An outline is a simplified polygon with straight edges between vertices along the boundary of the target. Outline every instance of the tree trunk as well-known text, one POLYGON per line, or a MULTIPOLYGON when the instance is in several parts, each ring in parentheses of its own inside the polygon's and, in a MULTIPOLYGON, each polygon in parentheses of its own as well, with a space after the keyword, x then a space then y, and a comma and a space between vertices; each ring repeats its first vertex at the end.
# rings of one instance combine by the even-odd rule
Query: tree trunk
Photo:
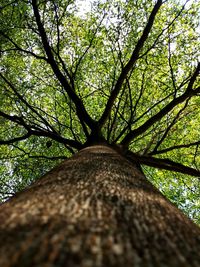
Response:
POLYGON ((145 177, 139 169, 111 148, 99 145, 86 148, 81 151, 52 170, 28 188, 0 206, 0 267, 116 267, 157 267, 185 267, 200 266, 200 228, 191 221, 162 195, 145 177))

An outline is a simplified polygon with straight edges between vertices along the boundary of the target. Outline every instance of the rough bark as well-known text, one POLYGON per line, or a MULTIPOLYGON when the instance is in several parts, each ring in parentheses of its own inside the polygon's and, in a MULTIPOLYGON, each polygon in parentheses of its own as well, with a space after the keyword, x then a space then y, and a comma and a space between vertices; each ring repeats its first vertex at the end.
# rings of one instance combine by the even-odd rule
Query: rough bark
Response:
POLYGON ((200 229, 171 203, 153 186, 147 180, 139 169, 114 150, 105 146, 92 146, 82 150, 74 156, 57 167, 38 180, 30 187, 0 206, 0 266, 5 267, 101 267, 109 266, 144 267, 162 267, 166 266, 175 267, 185 267, 200 266, 200 229))

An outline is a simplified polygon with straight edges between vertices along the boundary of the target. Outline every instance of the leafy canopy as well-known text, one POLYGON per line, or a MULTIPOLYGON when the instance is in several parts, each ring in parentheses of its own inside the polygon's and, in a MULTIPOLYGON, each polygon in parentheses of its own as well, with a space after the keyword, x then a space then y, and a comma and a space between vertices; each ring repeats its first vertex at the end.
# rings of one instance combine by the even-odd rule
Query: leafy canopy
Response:
POLYGON ((0 13, 0 137, 1 168, 0 196, 3 201, 61 161, 85 146, 97 142, 105 142, 116 147, 128 158, 141 164, 148 178, 172 200, 195 220, 200 223, 199 170, 200 156, 199 147, 200 141, 199 130, 200 116, 198 110, 200 103, 199 65, 198 60, 200 48, 199 32, 200 1, 159 0, 155 1, 141 0, 136 1, 116 0, 109 1, 53 0, 1 0, 0 13))

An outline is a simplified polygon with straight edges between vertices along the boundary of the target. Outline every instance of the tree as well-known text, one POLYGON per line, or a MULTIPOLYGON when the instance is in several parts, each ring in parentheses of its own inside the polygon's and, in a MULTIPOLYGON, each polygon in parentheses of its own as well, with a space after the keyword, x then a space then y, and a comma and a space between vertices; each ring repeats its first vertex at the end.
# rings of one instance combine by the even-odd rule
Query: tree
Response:
MULTIPOLYGON (((37 0, 27 1, 2 1, 0 12, 1 94, 0 122, 1 126, 0 140, 2 156, 2 198, 7 198, 15 191, 23 187, 65 158, 75 155, 35 182, 27 190, 23 191, 1 206, 1 266, 66 266, 72 266, 120 266, 124 264, 131 266, 198 266, 200 242, 199 237, 199 228, 187 218, 147 181, 143 172, 150 172, 158 186, 166 178, 154 169, 163 169, 180 173, 181 183, 193 190, 198 189, 200 173, 198 169, 199 155, 198 111, 200 90, 199 83, 200 64, 196 61, 200 50, 198 39, 199 31, 198 25, 199 3, 191 1, 180 3, 173 1, 109 1, 92 2, 91 10, 80 11, 80 1, 41 1, 37 0), (146 170, 144 166, 153 167, 146 170)), ((171 181, 180 185, 177 176, 171 181)), ((169 189, 176 186, 167 182, 169 189)), ((185 188, 178 191, 188 194, 185 188)), ((196 191, 193 195, 198 198, 196 191)))

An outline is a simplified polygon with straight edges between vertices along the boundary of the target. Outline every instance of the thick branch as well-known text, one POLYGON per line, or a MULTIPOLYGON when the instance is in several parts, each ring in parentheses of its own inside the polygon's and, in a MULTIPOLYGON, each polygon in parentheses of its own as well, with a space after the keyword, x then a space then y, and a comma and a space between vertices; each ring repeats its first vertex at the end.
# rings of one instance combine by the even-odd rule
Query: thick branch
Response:
MULTIPOLYGON (((170 28, 181 14, 183 11, 185 7, 185 6, 189 0, 187 0, 183 6, 182 7, 180 11, 178 11, 178 12, 174 18, 168 25, 168 26, 163 29, 157 37, 154 42, 140 57, 141 58, 142 58, 150 52, 148 51, 151 51, 154 47, 155 49, 156 44, 157 44, 159 39, 163 34, 164 32, 170 28)), ((167 2, 167 0, 165 1, 162 3, 167 2)))
POLYGON ((120 75, 112 92, 109 98, 104 111, 98 123, 101 128, 105 123, 109 116, 114 103, 121 89, 122 85, 128 74, 133 67, 135 63, 139 57, 139 54, 144 45, 145 41, 146 41, 151 30, 157 13, 158 13, 159 9, 162 4, 162 0, 158 0, 153 9, 150 15, 149 19, 141 37, 137 43, 129 61, 122 70, 120 75))
POLYGON ((63 144, 69 145, 69 146, 77 149, 81 149, 82 148, 82 144, 80 142, 69 139, 66 138, 52 132, 48 131, 37 130, 35 131, 36 130, 31 130, 31 134, 36 136, 40 136, 47 137, 51 138, 51 139, 63 144))
POLYGON ((24 127, 27 131, 28 133, 25 135, 21 137, 17 137, 12 139, 12 140, 4 140, 6 141, 1 140, 0 143, 1 144, 11 144, 13 142, 24 140, 31 136, 32 135, 39 136, 48 137, 58 142, 69 146, 77 149, 81 149, 82 148, 82 144, 80 142, 65 138, 58 134, 59 133, 44 130, 40 129, 36 129, 34 126, 26 124, 26 123, 23 118, 18 116, 14 115, 13 116, 0 111, 0 116, 5 118, 6 119, 19 125, 24 127))
POLYGON ((28 132, 28 133, 22 136, 14 138, 7 140, 0 140, 0 145, 6 145, 13 144, 13 143, 27 139, 32 135, 28 132))
POLYGON ((195 90, 193 90, 193 86, 196 79, 199 74, 200 70, 200 62, 190 80, 186 90, 182 95, 176 98, 175 98, 162 109, 156 114, 153 116, 142 125, 136 129, 133 130, 128 133, 122 141, 121 144, 125 146, 128 146, 129 144, 134 138, 143 133, 148 129, 155 123, 160 120, 167 114, 175 107, 179 104, 184 102, 184 101, 190 97, 199 93, 200 92, 200 88, 198 88, 195 90))
POLYGON ((95 126, 95 121, 90 117, 85 108, 81 100, 74 91, 71 87, 67 80, 60 70, 55 60, 50 46, 48 40, 43 24, 42 24, 37 4, 37 0, 32 0, 32 4, 35 17, 38 28, 41 38, 46 55, 47 55, 49 64, 50 64, 53 71, 59 81, 64 88, 68 95, 76 106, 76 109, 77 115, 81 122, 83 119, 84 121, 92 130, 95 126))
POLYGON ((151 151, 153 152, 148 153, 148 155, 152 155, 163 154, 173 150, 177 150, 176 149, 178 150, 182 148, 188 148, 193 146, 197 146, 200 145, 200 141, 195 141, 197 142, 194 142, 186 144, 177 145, 173 146, 160 150, 156 151, 151 151))
POLYGON ((5 113, 2 111, 0 111, 0 116, 10 121, 18 124, 19 125, 23 126, 27 131, 29 130, 29 126, 25 123, 22 117, 14 115, 10 115, 5 113))
POLYGON ((187 166, 181 164, 168 159, 163 159, 155 158, 148 156, 144 156, 138 155, 130 151, 127 152, 127 157, 128 159, 138 163, 157 168, 162 169, 178 172, 185 174, 192 175, 190 176, 200 177, 200 171, 187 166))

